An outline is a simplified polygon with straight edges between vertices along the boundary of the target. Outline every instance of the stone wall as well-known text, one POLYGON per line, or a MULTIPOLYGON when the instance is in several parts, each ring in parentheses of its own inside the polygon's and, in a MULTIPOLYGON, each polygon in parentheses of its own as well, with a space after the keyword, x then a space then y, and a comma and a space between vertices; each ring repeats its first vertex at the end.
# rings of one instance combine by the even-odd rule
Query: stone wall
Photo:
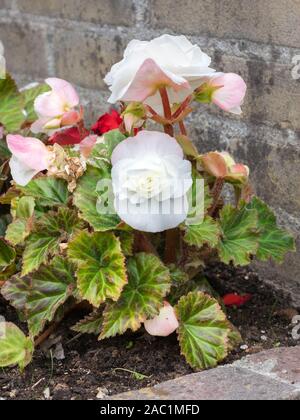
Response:
POLYGON ((290 255, 280 268, 269 264, 262 268, 265 278, 293 293, 294 301, 300 307, 300 70, 297 78, 296 57, 300 55, 300 0, 67 0, 0 0, 0 38, 5 45, 8 68, 19 80, 25 82, 55 75, 69 80, 77 85, 88 109, 88 114, 91 120, 107 108, 106 101, 108 94, 102 79, 113 63, 120 59, 125 46, 131 38, 148 39, 164 33, 185 34, 212 56, 215 68, 239 73, 246 79, 249 89, 242 119, 224 114, 213 108, 200 108, 191 121, 192 133, 202 151, 219 148, 231 150, 240 159, 249 164, 258 194, 276 210, 282 224, 288 227, 297 237, 299 252, 295 255, 290 255))

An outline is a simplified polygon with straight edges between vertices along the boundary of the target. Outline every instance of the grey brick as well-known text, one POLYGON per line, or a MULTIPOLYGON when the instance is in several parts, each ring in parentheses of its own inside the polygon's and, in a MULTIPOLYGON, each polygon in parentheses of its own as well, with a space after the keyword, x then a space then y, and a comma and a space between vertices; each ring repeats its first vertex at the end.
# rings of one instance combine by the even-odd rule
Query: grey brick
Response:
POLYGON ((135 10, 133 2, 129 0, 53 0, 49 1, 33 0, 18 0, 18 7, 20 11, 33 14, 54 17, 71 19, 90 22, 98 24, 104 24, 123 25, 127 26, 132 25, 135 21, 135 10))
POLYGON ((10 0, 0 0, 0 9, 10 9, 12 5, 12 1, 10 0))
POLYGON ((5 55, 7 62, 7 71, 12 72, 30 75, 32 78, 37 77, 43 77, 47 75, 47 61, 45 44, 46 46, 46 36, 44 31, 40 29, 33 29, 27 24, 22 25, 15 23, 1 23, 0 28, 0 36, 5 48, 5 55))
POLYGON ((295 47, 299 47, 300 43, 300 32, 296 30, 300 25, 300 0, 288 0, 284 1, 278 0, 254 0, 250 1, 246 0, 184 0, 180 1, 166 0, 150 0, 150 7, 152 12, 151 21, 151 25, 157 28, 169 28, 175 31, 183 33, 202 34, 224 38, 246 39, 258 42, 269 43, 295 47))
POLYGON ((285 400, 298 398, 299 394, 296 388, 290 385, 263 376, 242 368, 229 366, 227 367, 222 367, 209 371, 190 375, 160 384, 152 388, 146 388, 139 391, 134 391, 118 395, 111 399, 122 400, 226 400, 285 400))
MULTIPOLYGON (((213 52, 214 61, 213 66, 219 71, 239 73, 246 81, 248 89, 243 108, 243 119, 247 119, 253 122, 261 123, 262 122, 271 123, 273 126, 289 128, 296 130, 300 129, 300 79, 294 80, 292 76, 292 70, 293 66, 291 63, 285 64, 277 64, 276 62, 266 63, 263 61, 250 58, 248 60, 219 53, 217 50, 213 52)), ((216 107, 211 107, 214 112, 218 112, 216 107)), ((222 111, 219 115, 225 114, 222 111)))
POLYGON ((300 369, 299 365, 300 357, 300 346, 294 346, 296 347, 272 349, 249 356, 233 364, 236 366, 250 370, 257 373, 260 373, 273 379, 287 383, 296 387, 300 388, 300 369))
POLYGON ((97 35, 91 32, 84 33, 73 31, 62 31, 55 32, 54 41, 54 45, 56 68, 56 76, 65 78, 85 88, 102 88, 105 86, 103 79, 108 71, 114 63, 120 60, 123 54, 124 45, 122 39, 117 35, 111 38, 97 35))

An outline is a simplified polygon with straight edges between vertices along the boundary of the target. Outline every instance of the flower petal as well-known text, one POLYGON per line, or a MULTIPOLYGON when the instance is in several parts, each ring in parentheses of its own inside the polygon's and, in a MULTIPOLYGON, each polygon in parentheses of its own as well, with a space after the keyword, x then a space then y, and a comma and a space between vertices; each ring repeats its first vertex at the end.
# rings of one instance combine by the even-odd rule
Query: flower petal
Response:
POLYGON ((144 325, 146 330, 150 335, 155 336, 166 337, 172 334, 179 326, 179 325, 174 308, 168 303, 166 301, 164 307, 160 311, 159 315, 154 318, 155 319, 145 321, 144 325))
POLYGON ((30 129, 33 134, 45 133, 45 125, 48 123, 49 119, 49 118, 45 117, 47 118, 43 117, 45 118, 40 118, 37 120, 32 124, 30 129))
POLYGON ((81 118, 80 114, 76 111, 70 111, 66 113, 65 113, 62 118, 61 121, 61 126, 72 126, 79 122, 81 118))
POLYGON ((23 137, 19 135, 7 135, 7 144, 9 149, 14 156, 21 162, 28 167, 39 172, 48 168, 49 152, 47 148, 40 140, 33 138, 27 137, 23 137))
POLYGON ((221 153, 217 152, 211 152, 201 156, 200 160, 203 167, 209 174, 217 178, 225 178, 228 172, 228 170, 225 159, 224 158, 221 153))
POLYGON ((221 86, 213 94, 212 99, 214 103, 224 110, 230 112, 237 114, 241 114, 241 106, 244 100, 246 93, 247 88, 246 84, 242 78, 238 75, 233 73, 226 73, 211 80, 211 85, 215 87, 221 86))
POLYGON ((80 142, 80 146, 79 144, 81 154, 86 158, 88 158, 93 148, 97 142, 98 136, 96 135, 91 135, 87 137, 82 141, 80 142))
POLYGON ((55 92, 47 92, 42 94, 37 97, 34 103, 34 108, 37 114, 41 117, 55 118, 55 117, 63 115, 65 108, 65 104, 62 98, 55 92))
MULTIPOLYGON (((72 127, 54 133, 49 139, 48 141, 51 145, 57 143, 62 146, 73 145, 79 144, 81 142, 82 134, 79 130, 78 127, 72 127)), ((89 133, 88 130, 84 130, 84 136, 88 136, 89 133)))
POLYGON ((134 137, 131 137, 121 142, 114 150, 112 157, 112 164, 115 165, 119 161, 123 159, 132 159, 141 157, 145 158, 145 155, 150 154, 159 156, 177 156, 181 158, 184 158, 183 150, 175 139, 166 134, 159 132, 143 130, 134 137))
POLYGON ((116 98, 114 94, 110 97, 109 102, 115 103, 117 100, 143 102, 150 96, 154 95, 158 89, 162 86, 172 87, 176 91, 183 89, 189 89, 190 87, 189 83, 184 78, 175 75, 166 70, 162 70, 156 63, 154 60, 149 58, 145 60, 141 67, 139 69, 130 85, 120 98, 116 98))
POLYGON ((186 196, 161 202, 159 202, 155 199, 145 201, 144 203, 140 202, 135 205, 127 199, 122 200, 117 197, 115 199, 115 209, 120 218, 126 223, 134 229, 144 232, 157 233, 178 227, 181 223, 185 221, 187 217, 189 209, 189 204, 186 196))
POLYGON ((223 302, 227 307, 231 307, 235 306, 238 307, 242 306, 251 300, 252 296, 251 294, 247 294, 242 296, 235 293, 230 293, 232 294, 228 294, 223 297, 223 302))
POLYGON ((9 166, 10 164, 11 174, 14 180, 18 185, 22 186, 26 186, 31 180, 34 176, 40 172, 39 170, 32 169, 30 168, 25 164, 14 156, 13 156, 10 161, 9 166))
POLYGON ((71 108, 78 106, 79 102, 79 97, 76 91, 72 85, 68 82, 62 79, 56 78, 47 78, 46 82, 53 90, 65 103, 67 105, 71 108))

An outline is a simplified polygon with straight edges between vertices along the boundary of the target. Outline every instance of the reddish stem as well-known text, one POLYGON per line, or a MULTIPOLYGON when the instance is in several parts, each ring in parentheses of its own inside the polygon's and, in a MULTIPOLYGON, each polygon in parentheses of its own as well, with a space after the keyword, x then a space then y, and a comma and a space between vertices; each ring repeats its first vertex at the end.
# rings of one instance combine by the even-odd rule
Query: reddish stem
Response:
MULTIPOLYGON (((160 88, 159 90, 161 97, 164 111, 164 115, 166 119, 166 120, 171 121, 172 115, 171 108, 168 95, 167 90, 164 86, 163 88, 160 88)), ((164 124, 164 129, 165 133, 170 135, 170 136, 174 137, 174 130, 172 124, 166 124, 165 126, 164 124)))
POLYGON ((180 130, 182 135, 186 136, 188 135, 185 125, 183 121, 180 121, 179 124, 180 130))
POLYGON ((165 255, 164 259, 166 264, 171 264, 176 263, 177 257, 177 251, 180 241, 180 233, 178 229, 173 229, 166 232, 166 238, 165 255))
POLYGON ((213 199, 213 203, 210 209, 209 210, 209 215, 212 216, 213 216, 218 206, 219 200, 224 186, 225 182, 222 178, 217 178, 219 179, 216 179, 212 192, 213 199))
POLYGON ((185 99, 185 100, 180 106, 177 110, 172 116, 172 120, 173 118, 174 120, 178 118, 184 110, 188 107, 191 102, 193 98, 193 97, 191 94, 190 96, 185 99))
POLYGON ((160 256, 159 255, 156 249, 153 245, 148 237, 144 233, 140 232, 136 232, 135 235, 135 243, 134 245, 137 252, 144 252, 156 255, 156 256, 160 256))

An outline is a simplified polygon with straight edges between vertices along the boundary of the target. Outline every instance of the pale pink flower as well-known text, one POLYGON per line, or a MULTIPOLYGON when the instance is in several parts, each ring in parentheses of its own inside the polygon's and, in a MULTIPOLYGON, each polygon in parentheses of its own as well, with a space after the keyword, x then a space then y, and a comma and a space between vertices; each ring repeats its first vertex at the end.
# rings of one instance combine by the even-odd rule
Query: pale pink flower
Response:
POLYGON ((23 137, 19 135, 7 135, 7 145, 12 154, 12 158, 10 160, 11 175, 17 184, 23 186, 27 185, 32 178, 41 171, 48 169, 49 165, 50 165, 51 153, 41 141, 35 138, 27 137, 23 137))
POLYGON ((179 324, 174 309, 168 302, 164 302, 164 307, 160 311, 159 315, 153 319, 145 321, 144 325, 146 330, 150 335, 155 336, 166 337, 172 334, 179 326, 179 324))
POLYGON ((52 134, 59 129, 70 126, 72 126, 80 121, 82 117, 81 112, 75 109, 79 104, 79 98, 77 93, 71 84, 61 79, 55 78, 50 78, 45 81, 51 88, 53 90, 42 94, 37 97, 34 104, 35 111, 38 116, 38 120, 32 124, 31 129, 32 133, 43 133, 52 134))
POLYGON ((218 106, 225 111, 233 113, 239 115, 242 113, 241 106, 243 103, 246 93, 247 87, 245 82, 239 75, 232 73, 228 73, 226 74, 222 74, 212 78, 208 83, 211 88, 213 88, 212 98, 212 102, 218 106))
POLYGON ((144 102, 152 107, 159 113, 161 109, 161 99, 158 91, 160 87, 166 87, 171 104, 180 103, 206 80, 213 75, 214 70, 210 68, 211 60, 209 56, 201 51, 200 47, 194 45, 184 36, 174 36, 165 34, 150 41, 131 40, 125 51, 123 60, 113 66, 105 78, 105 81, 111 91, 109 102, 114 104, 118 101, 133 102, 131 101, 144 102))
POLYGON ((244 183, 248 180, 250 172, 249 167, 245 165, 241 164, 237 164, 230 154, 227 152, 210 152, 206 154, 199 157, 199 159, 204 170, 208 172, 211 175, 219 179, 224 179, 225 181, 232 182, 244 183))

